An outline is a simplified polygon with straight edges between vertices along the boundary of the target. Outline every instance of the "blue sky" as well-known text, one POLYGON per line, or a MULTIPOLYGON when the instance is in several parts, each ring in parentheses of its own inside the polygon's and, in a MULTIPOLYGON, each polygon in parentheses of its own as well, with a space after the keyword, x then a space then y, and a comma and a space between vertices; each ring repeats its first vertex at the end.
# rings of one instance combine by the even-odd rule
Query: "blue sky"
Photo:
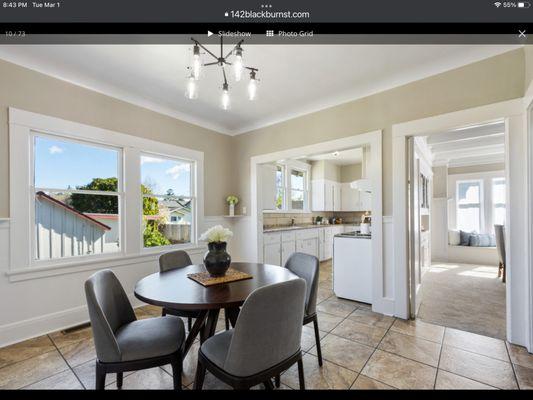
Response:
MULTIPOLYGON (((118 152, 114 150, 67 141, 58 140, 37 136, 35 140, 35 186, 43 188, 63 189, 72 188, 88 184, 94 178, 117 177, 118 152)), ((150 184, 156 194, 165 194, 168 189, 172 189, 176 195, 190 196, 190 164, 148 156, 141 156, 141 182, 150 184)))
POLYGON ((116 151, 73 142, 56 140, 45 137, 35 137, 35 187, 66 189, 70 186, 73 189, 79 186, 88 184, 94 178, 104 178, 117 177, 118 152, 116 151))

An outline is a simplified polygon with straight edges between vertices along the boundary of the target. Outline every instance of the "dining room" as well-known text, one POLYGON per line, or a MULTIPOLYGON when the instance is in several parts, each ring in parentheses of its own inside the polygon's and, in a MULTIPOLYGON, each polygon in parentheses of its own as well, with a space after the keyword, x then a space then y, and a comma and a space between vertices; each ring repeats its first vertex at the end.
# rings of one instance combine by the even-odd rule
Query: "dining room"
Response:
MULTIPOLYGON (((528 324, 519 312, 526 294, 525 260, 514 258, 509 286, 513 285, 509 334, 496 338, 429 321, 410 319, 407 275, 400 267, 398 244, 407 236, 395 186, 397 138, 392 129, 413 120, 457 118, 449 111, 490 115, 502 109, 510 116, 514 156, 510 166, 515 179, 527 164, 521 143, 525 73, 532 47, 487 46, 315 46, 243 45, 247 62, 259 67, 237 81, 233 71, 227 78, 236 91, 223 90, 207 68, 196 72, 199 43, 176 45, 0 45, 0 319, 0 389, 264 390, 363 389, 521 389, 533 387, 533 356, 528 351, 528 324), (315 72, 304 67, 315 61, 318 47, 325 55, 316 68, 326 72, 328 85, 317 87, 315 72), (275 59, 300 66, 283 79, 275 59), (360 71, 333 68, 348 57, 349 64, 365 62, 360 71), (174 71, 188 71, 185 86, 177 88, 174 71), (392 79, 386 60, 394 60, 402 75, 392 79), (317 98, 331 98, 326 108, 315 109, 317 98), (281 79, 262 80, 262 71, 271 71, 281 79), (348 86, 360 95, 340 96, 348 86), (426 94, 448 92, 441 100, 426 94), (377 82, 374 88, 362 87, 360 82, 377 82), (423 65, 426 73, 412 74, 423 65)), ((527 223, 518 217, 526 204, 511 206, 514 231, 508 254, 514 256, 527 236, 514 234, 527 223)), ((218 40, 205 48, 238 50, 218 40)))

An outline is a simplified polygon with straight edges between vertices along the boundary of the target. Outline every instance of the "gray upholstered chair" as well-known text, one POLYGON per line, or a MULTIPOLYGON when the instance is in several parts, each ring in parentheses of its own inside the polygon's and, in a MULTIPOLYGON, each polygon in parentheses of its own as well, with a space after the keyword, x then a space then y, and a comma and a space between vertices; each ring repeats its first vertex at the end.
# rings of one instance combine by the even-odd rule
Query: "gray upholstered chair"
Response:
POLYGON ((505 230, 503 225, 494 225, 495 230, 496 244, 499 260, 498 277, 502 277, 502 282, 506 283, 506 260, 505 237, 505 230))
POLYGON ((236 389, 248 389, 262 382, 268 390, 274 388, 270 380, 297 362, 301 389, 305 389, 301 348, 300 344, 301 340, 302 322, 304 315, 306 285, 305 280, 299 278, 284 282, 259 288, 252 292, 246 300, 239 314, 235 328, 218 334, 206 340, 199 349, 197 370, 194 389, 198 390, 202 388, 206 369, 221 380, 236 389))
MULTIPOLYGON (((159 262, 160 272, 164 272, 186 267, 193 264, 188 254, 182 250, 176 250, 178 251, 173 251, 162 254, 159 258, 159 262)), ((168 315, 166 314, 187 318, 187 327, 190 332, 192 325, 192 318, 197 318, 199 314, 199 311, 183 310, 163 308, 162 312, 162 316, 168 315)))
POLYGON ((185 334, 183 322, 180 318, 172 316, 137 320, 133 309, 120 283, 111 270, 103 270, 92 275, 85 283, 85 291, 97 356, 96 365, 96 389, 104 389, 106 373, 117 373, 117 387, 121 388, 123 380, 123 372, 127 371, 144 369, 162 365, 171 364, 173 372, 174 388, 180 391, 181 387, 182 357, 181 348, 184 342, 185 334))

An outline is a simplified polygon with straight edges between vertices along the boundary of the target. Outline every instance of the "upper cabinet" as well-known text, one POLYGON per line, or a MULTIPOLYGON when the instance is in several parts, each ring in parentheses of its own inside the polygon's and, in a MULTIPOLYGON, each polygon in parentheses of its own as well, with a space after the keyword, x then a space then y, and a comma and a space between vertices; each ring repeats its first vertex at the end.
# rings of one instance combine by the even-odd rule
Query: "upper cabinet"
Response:
POLYGON ((347 212, 360 211, 371 211, 371 193, 352 188, 350 183, 361 178, 362 164, 356 164, 339 166, 327 161, 319 161, 312 164, 311 173, 311 205, 312 211, 343 211, 347 212))

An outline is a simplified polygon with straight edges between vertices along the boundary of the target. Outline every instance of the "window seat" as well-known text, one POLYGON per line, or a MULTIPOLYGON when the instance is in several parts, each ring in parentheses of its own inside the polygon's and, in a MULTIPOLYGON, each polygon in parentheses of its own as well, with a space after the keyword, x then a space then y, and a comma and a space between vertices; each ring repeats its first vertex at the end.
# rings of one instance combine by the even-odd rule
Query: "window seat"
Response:
POLYGON ((470 246, 452 245, 448 245, 448 254, 447 261, 449 262, 462 263, 498 266, 498 256, 496 247, 480 247, 470 246))

